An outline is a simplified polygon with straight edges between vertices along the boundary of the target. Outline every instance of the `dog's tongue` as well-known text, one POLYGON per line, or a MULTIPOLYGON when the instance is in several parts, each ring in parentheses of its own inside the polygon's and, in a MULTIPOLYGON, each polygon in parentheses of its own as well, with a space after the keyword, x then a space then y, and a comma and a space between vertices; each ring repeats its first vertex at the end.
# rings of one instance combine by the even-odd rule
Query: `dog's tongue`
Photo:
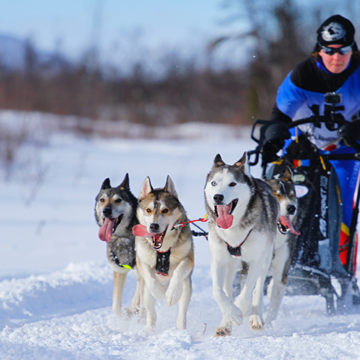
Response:
POLYGON ((233 215, 230 215, 231 207, 231 203, 227 205, 219 205, 216 207, 217 209, 218 216, 216 220, 217 225, 222 228, 225 229, 227 229, 231 227, 233 222, 233 215))
POLYGON ((140 224, 133 226, 132 231, 133 235, 141 237, 150 237, 158 234, 152 233, 147 232, 146 226, 140 224))
POLYGON ((289 229, 290 232, 296 235, 300 235, 301 233, 294 228, 291 221, 289 216, 280 216, 279 220, 281 224, 285 227, 289 229))
POLYGON ((110 242, 112 235, 112 231, 115 220, 116 219, 113 219, 105 218, 104 224, 101 227, 99 231, 99 238, 103 241, 110 242))

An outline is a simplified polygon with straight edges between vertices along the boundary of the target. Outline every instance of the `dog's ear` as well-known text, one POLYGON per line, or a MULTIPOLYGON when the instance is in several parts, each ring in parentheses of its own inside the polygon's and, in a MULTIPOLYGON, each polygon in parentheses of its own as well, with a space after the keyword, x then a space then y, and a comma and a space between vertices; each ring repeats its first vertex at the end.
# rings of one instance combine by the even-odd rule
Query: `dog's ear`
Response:
POLYGON ((237 167, 247 175, 250 175, 248 167, 248 163, 247 152, 245 151, 241 159, 235 163, 234 164, 233 166, 237 167))
POLYGON ((292 169, 288 166, 286 166, 285 172, 282 178, 285 181, 289 182, 293 182, 293 174, 292 169))
POLYGON ((219 167, 225 165, 224 161, 222 159, 220 154, 217 154, 214 159, 213 168, 219 167))
POLYGON ((102 184, 101 189, 101 190, 105 190, 111 188, 110 181, 109 177, 108 179, 107 177, 102 184))
POLYGON ((127 172, 126 174, 123 181, 118 187, 122 188, 129 191, 130 190, 129 183, 129 176, 127 172))
POLYGON ((150 179, 149 177, 146 177, 145 181, 143 183, 140 191, 139 198, 140 199, 145 197, 154 190, 151 184, 150 179))
POLYGON ((164 190, 168 192, 173 196, 177 198, 178 198, 177 192, 176 192, 174 184, 170 176, 167 176, 166 184, 165 185, 164 190))

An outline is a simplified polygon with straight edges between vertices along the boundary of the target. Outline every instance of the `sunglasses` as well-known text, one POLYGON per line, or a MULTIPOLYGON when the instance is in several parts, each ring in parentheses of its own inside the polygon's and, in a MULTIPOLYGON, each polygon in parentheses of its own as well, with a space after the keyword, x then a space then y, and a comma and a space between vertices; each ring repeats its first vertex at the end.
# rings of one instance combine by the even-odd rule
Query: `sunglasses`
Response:
POLYGON ((339 48, 325 47, 327 46, 321 46, 321 48, 325 54, 332 56, 333 55, 338 52, 341 56, 342 55, 348 54, 351 50, 352 52, 352 45, 348 46, 347 46, 339 48))

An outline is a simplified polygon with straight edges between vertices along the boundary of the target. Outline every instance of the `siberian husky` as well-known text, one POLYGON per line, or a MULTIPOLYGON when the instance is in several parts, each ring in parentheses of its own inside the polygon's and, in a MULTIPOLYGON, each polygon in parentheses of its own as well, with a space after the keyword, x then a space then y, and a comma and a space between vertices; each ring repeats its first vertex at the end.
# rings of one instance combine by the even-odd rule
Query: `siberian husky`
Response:
POLYGON ((278 176, 272 179, 265 181, 271 186, 273 195, 278 201, 280 205, 280 215, 278 225, 278 229, 274 249, 274 255, 270 267, 268 275, 272 277, 271 281, 268 288, 268 295, 270 299, 270 304, 269 311, 266 318, 266 323, 269 324, 276 319, 277 314, 285 292, 287 281, 287 277, 291 259, 291 250, 293 245, 291 243, 291 237, 289 237, 289 232, 297 235, 301 234, 292 225, 293 218, 295 217, 297 208, 297 201, 293 179, 293 174, 289 166, 287 166, 283 175, 278 176))
POLYGON ((100 227, 99 234, 100 239, 107 242, 107 256, 109 264, 114 272, 114 285, 112 309, 117 316, 130 315, 130 310, 122 308, 122 303, 123 293, 127 274, 132 268, 137 282, 137 288, 132 303, 132 311, 136 313, 140 306, 141 279, 136 267, 135 237, 132 233, 132 227, 137 224, 136 214, 137 200, 130 191, 129 184, 129 177, 127 173, 122 183, 116 187, 111 187, 109 178, 105 179, 96 198, 95 209, 95 217, 97 222, 100 227))
POLYGON ((137 216, 140 223, 133 228, 133 232, 136 237, 136 246, 137 266, 145 283, 144 290, 144 306, 147 312, 146 319, 147 330, 154 329, 156 320, 155 303, 157 299, 166 299, 169 306, 173 305, 179 301, 179 310, 177 322, 177 328, 186 329, 186 315, 192 292, 191 278, 194 262, 193 240, 185 211, 179 200, 172 180, 168 175, 165 188, 153 189, 148 176, 142 185, 138 201, 137 216))
POLYGON ((212 169, 208 175, 205 186, 205 203, 207 212, 209 216, 209 243, 211 255, 211 269, 213 285, 213 294, 223 314, 222 322, 216 330, 217 337, 231 334, 232 324, 238 325, 242 324, 242 316, 250 313, 250 325, 252 329, 257 330, 262 329, 264 325, 262 310, 264 281, 266 277, 272 257, 279 216, 279 203, 272 194, 270 186, 262 180, 253 178, 248 171, 247 156, 246 151, 242 158, 233 165, 226 165, 219 154, 215 157, 212 169), (235 273, 242 261, 246 262, 249 267, 247 278, 240 294, 233 303, 232 287, 235 273))

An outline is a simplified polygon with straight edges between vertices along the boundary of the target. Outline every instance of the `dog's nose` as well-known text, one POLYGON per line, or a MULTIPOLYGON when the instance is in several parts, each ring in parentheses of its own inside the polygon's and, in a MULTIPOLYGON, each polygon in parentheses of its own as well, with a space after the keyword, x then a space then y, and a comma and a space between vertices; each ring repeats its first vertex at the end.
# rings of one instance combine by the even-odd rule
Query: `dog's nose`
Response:
POLYGON ((103 211, 104 216, 107 217, 111 216, 112 212, 112 208, 110 207, 106 207, 103 211))
POLYGON ((293 215, 295 213, 296 207, 293 205, 288 205, 287 208, 288 213, 291 215, 293 215))
POLYGON ((224 196, 220 194, 215 194, 213 198, 216 204, 219 204, 223 201, 224 197, 224 196))
POLYGON ((152 223, 150 226, 150 230, 153 232, 157 232, 159 229, 159 224, 155 223, 152 223))

